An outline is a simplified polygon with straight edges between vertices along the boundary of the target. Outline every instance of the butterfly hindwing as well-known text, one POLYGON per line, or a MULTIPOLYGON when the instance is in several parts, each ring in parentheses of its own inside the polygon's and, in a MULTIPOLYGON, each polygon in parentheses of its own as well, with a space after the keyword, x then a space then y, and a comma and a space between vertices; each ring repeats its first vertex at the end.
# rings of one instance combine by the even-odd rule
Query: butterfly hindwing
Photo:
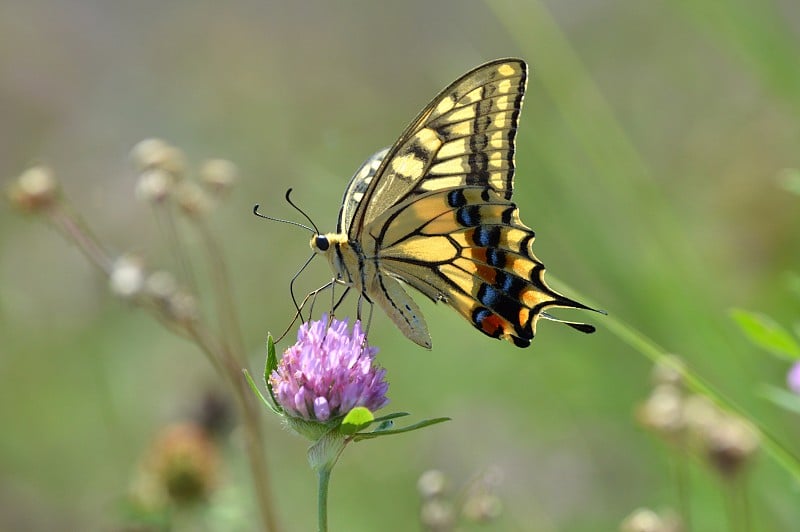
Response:
POLYGON ((382 269, 402 279, 435 301, 442 301, 452 306, 478 329, 490 336, 504 338, 520 346, 529 344, 535 333, 537 319, 546 308, 553 306, 584 307, 551 290, 544 281, 544 266, 532 252, 534 233, 520 221, 516 205, 497 194, 478 187, 466 187, 425 194, 408 202, 389 214, 390 221, 383 225, 383 245, 377 255, 382 269))

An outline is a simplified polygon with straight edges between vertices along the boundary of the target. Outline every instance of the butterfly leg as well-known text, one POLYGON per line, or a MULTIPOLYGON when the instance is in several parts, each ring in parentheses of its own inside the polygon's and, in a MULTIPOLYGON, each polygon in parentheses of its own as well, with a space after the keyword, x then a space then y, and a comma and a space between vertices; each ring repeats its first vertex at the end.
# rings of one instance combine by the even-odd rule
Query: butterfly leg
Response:
POLYGON ((364 330, 364 345, 366 345, 373 315, 374 305, 370 301, 369 306, 369 312, 367 320, 366 328, 364 330))
MULTIPOLYGON (((291 297, 296 309, 296 315, 292 322, 292 324, 296 320, 298 316, 302 319, 301 309, 302 307, 308 299, 308 298, 313 292, 308 294, 301 305, 298 305, 294 293, 294 284, 299 276, 310 263, 317 254, 312 254, 303 265, 292 278, 289 285, 290 289, 290 293, 291 297)), ((317 290, 323 290, 327 285, 317 290)), ((289 326, 291 328, 291 322, 289 326)))
POLYGON ((298 305, 293 296, 293 302, 295 303, 296 311, 294 316, 282 334, 277 338, 276 343, 283 339, 289 331, 293 325, 299 318, 303 321, 302 316, 302 309, 305 307, 309 300, 311 300, 311 305, 309 311, 309 316, 313 312, 313 308, 317 295, 322 291, 330 287, 334 284, 335 280, 332 280, 324 285, 308 293, 300 304, 298 305))

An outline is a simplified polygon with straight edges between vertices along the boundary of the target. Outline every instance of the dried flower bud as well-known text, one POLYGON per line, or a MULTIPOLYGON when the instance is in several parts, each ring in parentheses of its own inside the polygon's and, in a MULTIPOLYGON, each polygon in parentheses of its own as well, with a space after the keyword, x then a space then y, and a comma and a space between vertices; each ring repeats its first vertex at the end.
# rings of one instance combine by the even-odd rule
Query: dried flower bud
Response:
POLYGON ((200 177, 203 183, 214 193, 221 195, 227 192, 233 185, 238 177, 238 171, 236 165, 230 161, 223 159, 211 159, 204 162, 200 169, 200 177))
POLYGON ((442 496, 446 493, 448 485, 447 479, 444 473, 438 470, 428 470, 421 475, 417 482, 417 489, 423 499, 429 499, 442 496))
POLYGON ((149 275, 145 283, 145 288, 147 295, 160 302, 165 303, 174 295, 177 290, 177 283, 172 275, 166 271, 156 271, 149 275))
POLYGON ((738 473, 758 448, 759 444, 757 433, 750 425, 740 418, 734 416, 726 415, 713 426, 706 435, 707 454, 713 466, 722 474, 729 477, 738 473))
POLYGON ((462 508, 462 513, 465 518, 477 523, 487 523, 496 519, 502 514, 502 502, 498 496, 492 493, 478 493, 470 496, 465 502, 462 508))
POLYGON ((449 502, 443 501, 439 499, 432 499, 424 503, 421 509, 420 519, 424 528, 432 532, 443 532, 452 530, 455 524, 455 515, 452 506, 449 502))
POLYGON ((639 508, 630 514, 622 523, 620 527, 620 532, 664 532, 664 523, 660 516, 652 510, 645 508, 639 508))
POLYGON ((176 188, 176 196, 178 204, 186 215, 193 218, 201 217, 207 214, 211 209, 213 205, 211 198, 207 195, 205 191, 195 184, 188 181, 184 181, 176 188))
POLYGON ((169 318, 181 324, 188 324, 197 320, 199 311, 195 297, 190 293, 178 290, 168 299, 166 310, 169 318))
POLYGON ((58 198, 59 188, 51 169, 45 166, 35 166, 23 172, 9 188, 8 195, 11 202, 17 207, 28 212, 37 212, 46 210, 52 206, 58 198))
POLYGON ((655 385, 666 384, 678 387, 683 387, 683 370, 685 365, 681 358, 676 355, 668 355, 665 359, 660 361, 653 367, 652 374, 652 380, 655 385))
POLYGON ((217 482, 219 463, 219 452, 213 441, 204 430, 193 424, 177 424, 168 427, 158 436, 150 450, 144 466, 148 474, 153 476, 155 483, 171 502, 178 504, 189 504, 205 500, 211 493, 217 482))
POLYGON ((143 171, 139 176, 136 186, 136 195, 140 200, 152 203, 162 203, 170 194, 174 183, 174 179, 171 174, 162 169, 156 168, 143 171))
POLYGON ((131 158, 136 168, 141 172, 151 169, 160 169, 169 173, 175 178, 180 179, 185 175, 186 163, 185 156, 181 150, 158 138, 151 138, 138 142, 131 151, 131 158))
POLYGON ((112 293, 126 299, 134 297, 140 293, 144 287, 145 281, 145 271, 141 260, 137 257, 125 255, 119 258, 114 263, 109 278, 109 286, 112 293))
POLYGON ((669 385, 660 385, 655 388, 648 399, 639 408, 637 414, 640 423, 664 436, 673 436, 681 432, 684 428, 683 405, 682 392, 676 387, 669 385))
POLYGON ((702 395, 696 394, 692 394, 685 399, 684 406, 684 421, 688 431, 693 440, 697 441, 701 441, 705 439, 705 435, 718 423, 723 414, 719 410, 709 399, 702 395))

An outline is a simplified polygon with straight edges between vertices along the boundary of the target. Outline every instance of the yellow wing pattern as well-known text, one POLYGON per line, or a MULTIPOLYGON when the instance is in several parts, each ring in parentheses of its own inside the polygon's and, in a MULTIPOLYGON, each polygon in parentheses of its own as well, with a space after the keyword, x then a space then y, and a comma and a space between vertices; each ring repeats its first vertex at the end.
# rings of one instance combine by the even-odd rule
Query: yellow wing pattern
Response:
MULTIPOLYGON (((531 251, 535 233, 521 222, 516 205, 511 201, 513 190, 515 136, 527 78, 527 65, 519 59, 504 59, 487 63, 464 75, 439 94, 410 125, 392 148, 377 153, 365 162, 350 182, 344 199, 336 234, 314 237, 311 248, 328 256, 337 278, 359 290, 368 301, 378 303, 406 336, 422 346, 431 347, 423 314, 397 281, 402 280, 434 301, 448 304, 485 335, 508 340, 521 347, 529 346, 539 317, 555 319, 544 311, 550 307, 589 308, 550 289, 544 281, 544 266, 531 251)), ((593 326, 565 321, 580 331, 593 332, 593 326)))

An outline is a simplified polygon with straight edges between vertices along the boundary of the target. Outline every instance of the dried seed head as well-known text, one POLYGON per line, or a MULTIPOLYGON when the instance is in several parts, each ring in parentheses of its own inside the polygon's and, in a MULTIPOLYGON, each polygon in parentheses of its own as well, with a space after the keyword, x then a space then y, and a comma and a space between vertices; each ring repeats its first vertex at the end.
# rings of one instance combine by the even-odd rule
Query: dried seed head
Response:
POLYGON ((663 384, 654 388, 650 396, 639 408, 637 412, 637 417, 640 423, 664 436, 670 437, 680 434, 684 428, 685 422, 683 414, 683 398, 681 390, 673 386, 663 384))
POLYGON ((192 218, 197 218, 205 216, 211 210, 213 203, 211 199, 205 191, 194 183, 185 180, 176 187, 176 197, 178 204, 183 212, 188 216, 192 218))
POLYGON ((703 441, 706 435, 719 421, 723 414, 719 410, 709 399, 704 396, 697 394, 692 394, 685 399, 684 406, 684 419, 688 432, 694 441, 703 441))
POLYGON ((171 174, 164 170, 159 168, 151 168, 143 171, 139 176, 136 186, 136 196, 141 200, 150 203, 161 203, 168 198, 172 190, 174 183, 174 179, 171 174))
POLYGON ((219 466, 219 452, 213 441, 206 432, 196 425, 187 423, 169 426, 160 434, 154 443, 144 466, 155 479, 157 484, 172 503, 184 505, 204 501, 216 485, 219 466))
POLYGON ((448 481, 444 473, 438 470, 427 470, 419 478, 417 482, 417 489, 423 499, 429 499, 442 496, 446 493, 448 486, 448 481))
POLYGON ((236 165, 230 161, 223 159, 211 159, 204 162, 200 169, 200 177, 203 183, 214 193, 218 195, 222 195, 228 192, 238 178, 238 171, 236 165))
POLYGON ((496 519, 502 514, 502 502, 498 496, 492 493, 480 493, 468 497, 462 508, 462 513, 467 519, 477 523, 487 523, 496 519))
POLYGON ((420 519, 424 528, 432 532, 443 532, 452 530, 455 524, 455 515, 451 503, 438 499, 432 499, 423 503, 421 510, 420 519))
POLYGON ((35 166, 22 173, 9 187, 8 194, 10 201, 18 208, 27 212, 38 212, 46 210, 56 203, 60 189, 51 169, 45 166, 35 166))
POLYGON ((199 311, 195 297, 191 294, 187 292, 179 290, 172 295, 168 300, 166 310, 169 318, 181 324, 189 324, 195 322, 199 316, 199 311))
POLYGON ((145 282, 145 290, 148 296, 162 303, 166 303, 174 295, 177 290, 177 283, 172 275, 166 271, 156 271, 149 275, 145 282))
POLYGON ((158 138, 151 138, 138 142, 131 151, 131 158, 136 168, 141 172, 151 169, 161 169, 171 174, 174 178, 179 179, 185 175, 186 163, 186 159, 184 153, 179 149, 158 138))
POLYGON ((685 365, 681 358, 676 355, 668 355, 665 359, 658 362, 653 368, 651 377, 654 385, 666 384, 678 387, 683 387, 683 372, 685 365))
POLYGON ((112 293, 126 299, 132 298, 140 294, 145 284, 145 271, 142 261, 137 257, 128 255, 124 255, 116 260, 113 265, 109 278, 109 286, 112 293))
POLYGON ((646 508, 639 508, 633 512, 621 523, 620 532, 666 532, 665 524, 661 517, 654 511, 646 508))
POLYGON ((710 428, 706 436, 706 450, 711 463, 720 473, 727 477, 731 477, 737 474, 758 449, 759 444, 758 435, 750 425, 740 418, 734 416, 726 415, 710 428))

